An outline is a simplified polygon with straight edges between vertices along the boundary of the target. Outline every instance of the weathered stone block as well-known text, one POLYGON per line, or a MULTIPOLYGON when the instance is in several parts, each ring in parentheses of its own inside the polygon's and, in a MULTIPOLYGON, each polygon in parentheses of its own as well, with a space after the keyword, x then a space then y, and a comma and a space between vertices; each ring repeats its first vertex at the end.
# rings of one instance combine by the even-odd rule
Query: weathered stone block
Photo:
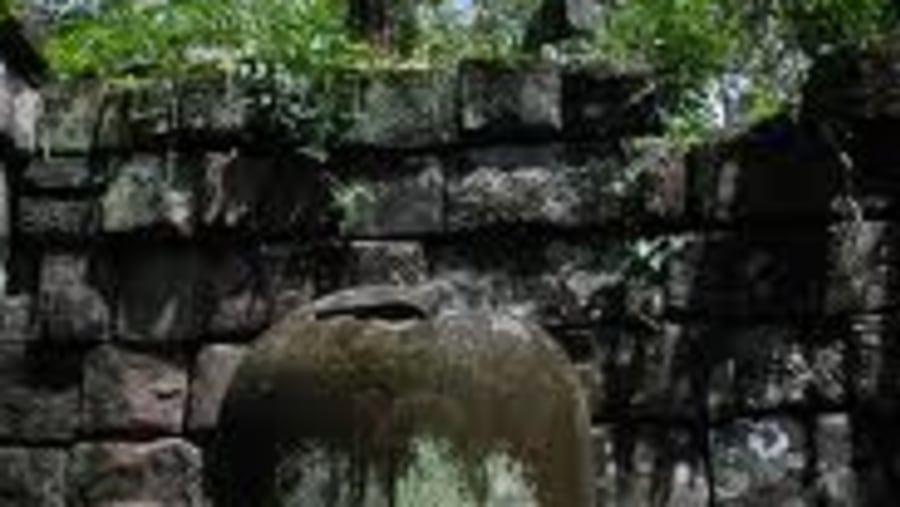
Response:
POLYGON ((203 256, 196 250, 189 248, 177 248, 167 249, 156 247, 140 249, 125 248, 117 253, 114 260, 114 279, 118 284, 116 293, 118 298, 115 331, 118 337, 126 341, 158 342, 163 341, 183 341, 197 339, 209 314, 207 303, 200 292, 204 275, 203 256))
POLYGON ((35 130, 37 118, 41 107, 41 98, 39 92, 13 69, 9 68, 5 62, 0 62, 0 133, 17 148, 24 151, 32 151, 35 147, 35 130))
POLYGON ((247 127, 250 110, 249 99, 240 84, 223 75, 218 77, 202 79, 193 79, 182 83, 177 92, 178 98, 177 124, 180 131, 185 131, 205 137, 235 134, 247 127))
POLYGON ((623 244, 589 242, 577 243, 551 239, 537 235, 517 235, 475 234, 456 243, 434 248, 430 255, 434 276, 458 287, 468 307, 504 311, 535 319, 547 325, 570 324, 583 324, 603 319, 618 320, 656 318, 662 311, 662 286, 650 277, 643 279, 633 278, 627 287, 623 282, 622 264, 623 244))
POLYGON ((832 213, 831 202, 841 180, 841 166, 834 156, 834 148, 823 142, 821 136, 789 118, 777 118, 756 126, 737 137, 697 148, 688 155, 688 207, 690 214, 700 218, 719 221, 739 221, 753 219, 783 220, 788 217, 807 219, 811 218, 824 219, 832 213))
POLYGON ((51 157, 47 158, 38 158, 31 161, 23 174, 24 182, 32 188, 39 190, 78 190, 94 188, 99 182, 99 175, 92 170, 89 159, 72 157, 51 157))
POLYGON ((612 139, 658 133, 662 128, 658 89, 651 77, 645 73, 615 74, 606 69, 581 68, 576 70, 564 72, 562 79, 563 120, 567 137, 584 140, 612 139))
POLYGON ((693 342, 704 352, 694 360, 705 361, 708 405, 713 414, 731 414, 743 411, 771 410, 797 405, 811 407, 819 403, 839 404, 846 401, 846 385, 849 365, 846 345, 839 333, 806 329, 799 326, 777 325, 726 325, 698 325, 692 328, 693 342))
POLYGON ((837 507, 853 507, 861 504, 858 490, 859 486, 854 468, 854 455, 853 432, 849 416, 845 414, 826 414, 818 417, 816 421, 815 447, 817 456, 815 485, 822 505, 837 507))
POLYGON ((512 147, 486 148, 469 150, 462 163, 462 172, 448 185, 448 220, 451 228, 466 229, 497 224, 533 223, 563 225, 593 224, 620 217, 624 200, 623 189, 617 186, 616 177, 624 164, 612 156, 588 155, 579 161, 561 145, 543 147, 512 147))
POLYGON ((864 222, 844 222, 831 226, 829 248, 829 282, 826 303, 827 312, 834 314, 867 313, 877 312, 897 305, 892 293, 898 279, 895 266, 898 255, 897 247, 898 231, 891 223, 866 221, 864 222))
POLYGON ((44 337, 56 340, 97 341, 107 339, 111 321, 111 311, 103 295, 96 287, 90 271, 91 259, 86 256, 68 254, 60 255, 46 255, 41 262, 40 289, 37 310, 38 325, 44 337))
POLYGON ((79 383, 82 367, 82 357, 77 351, 45 345, 1 343, 0 348, 0 437, 7 440, 14 439, 21 442, 49 442, 66 441, 73 437, 78 425, 79 383))
POLYGON ((421 243, 413 242, 400 242, 394 241, 388 242, 362 241, 351 244, 351 257, 347 285, 372 285, 379 284, 412 286, 425 282, 428 276, 425 253, 421 243))
POLYGON ((697 362, 692 345, 680 326, 658 324, 658 328, 654 329, 647 326, 615 328, 607 325, 596 337, 597 354, 594 363, 603 380, 600 393, 595 398, 600 404, 595 409, 596 414, 658 417, 667 418, 686 418, 699 416, 699 407, 696 401, 695 384, 697 372, 697 362))
POLYGON ((92 433, 113 431, 135 434, 180 432, 183 424, 188 396, 187 368, 182 358, 171 354, 159 354, 135 351, 104 344, 89 353, 86 359, 83 387, 83 411, 82 418, 85 430, 92 433))
POLYGON ((879 315, 860 315, 848 320, 847 339, 851 355, 852 376, 849 380, 857 401, 875 406, 881 409, 895 409, 899 407, 898 398, 900 394, 900 355, 896 339, 897 325, 894 317, 879 315))
POLYGON ((203 256, 202 264, 198 266, 203 271, 197 296, 199 300, 196 311, 207 313, 199 322, 203 324, 202 331, 213 336, 253 336, 270 323, 274 304, 270 281, 270 266, 266 264, 264 255, 257 248, 244 248, 237 252, 206 252, 203 256))
POLYGON ((34 326, 32 326, 32 301, 29 296, 21 295, 15 296, 6 296, 0 297, 0 342, 25 342, 33 340, 36 336, 34 326))
MULTIPOLYGON (((280 318, 292 310, 310 303, 316 294, 319 285, 327 285, 320 282, 316 268, 328 268, 333 267, 332 257, 326 254, 322 258, 326 260, 322 262, 315 262, 316 254, 308 248, 299 247, 295 244, 271 244, 260 247, 260 253, 264 267, 273 304, 271 317, 273 321, 280 318)), ((332 287, 323 290, 330 291, 332 287)))
POLYGON ((740 420, 712 430, 710 437, 716 496, 719 504, 728 507, 760 506, 771 505, 803 507, 817 505, 814 492, 805 486, 806 466, 810 462, 807 453, 807 436, 800 423, 788 418, 766 418, 759 420, 740 420))
POLYGON ((24 234, 39 236, 59 236, 83 238, 91 235, 96 231, 98 224, 97 210, 94 202, 81 199, 59 199, 47 197, 21 197, 19 201, 19 208, 18 227, 24 234))
POLYGON ((193 178, 195 177, 190 167, 178 163, 173 159, 174 155, 166 156, 143 155, 129 159, 113 171, 115 175, 102 198, 102 222, 104 231, 116 233, 128 232, 145 229, 166 229, 188 234, 193 230, 194 210, 193 178))
POLYGON ((42 92, 43 100, 43 110, 38 119, 36 128, 38 149, 44 153, 59 154, 85 154, 92 150, 120 147, 123 142, 124 128, 117 108, 108 100, 109 96, 107 86, 99 82, 82 81, 74 84, 63 84, 47 88, 42 92))
POLYGON ((67 452, 63 450, 40 448, 0 448, 0 495, 4 506, 13 507, 65 507, 67 452))
POLYGON ((256 232, 277 234, 300 231, 318 221, 319 205, 325 202, 318 179, 321 174, 318 166, 311 160, 245 155, 236 151, 207 153, 200 159, 185 162, 202 168, 199 172, 205 175, 197 201, 197 215, 203 227, 248 230, 256 232))
POLYGON ((598 473, 598 505, 644 506, 653 507, 704 507, 708 505, 711 489, 702 453, 701 443, 686 430, 670 426, 665 428, 648 425, 604 426, 595 427, 593 435, 596 467, 598 473))
POLYGON ((198 449, 183 440, 175 439, 163 439, 145 443, 87 443, 76 446, 72 454, 69 470, 70 483, 68 504, 74 507, 117 506, 189 507, 202 507, 204 503, 202 491, 202 458, 198 449))
POLYGON ((739 234, 710 234, 703 236, 686 236, 679 241, 680 247, 672 252, 668 259, 667 302, 670 310, 695 315, 730 317, 808 315, 821 313, 827 282, 827 232, 823 229, 785 230, 761 230, 751 229, 739 234))
POLYGON ((218 421, 220 408, 235 372, 240 364, 246 351, 246 347, 230 345, 212 345, 203 349, 198 356, 193 370, 194 374, 191 384, 190 408, 188 419, 188 428, 195 431, 200 430, 210 430, 216 428, 218 421))
POLYGON ((345 233, 354 236, 391 236, 435 233, 443 231, 445 170, 444 161, 432 156, 411 156, 398 160, 389 158, 384 160, 373 158, 354 166, 354 173, 345 177, 332 191, 342 219, 341 225, 345 233))
POLYGON ((462 128, 464 134, 484 138, 520 139, 531 136, 540 137, 551 136, 560 132, 563 125, 562 102, 562 81, 559 70, 550 66, 516 67, 500 63, 478 62, 473 61, 462 64, 459 69, 462 128))
POLYGON ((355 120, 342 139, 346 143, 388 148, 410 148, 431 146, 448 143, 456 139, 456 119, 455 82, 453 74, 430 71, 404 71, 373 75, 357 82, 360 103, 355 120))

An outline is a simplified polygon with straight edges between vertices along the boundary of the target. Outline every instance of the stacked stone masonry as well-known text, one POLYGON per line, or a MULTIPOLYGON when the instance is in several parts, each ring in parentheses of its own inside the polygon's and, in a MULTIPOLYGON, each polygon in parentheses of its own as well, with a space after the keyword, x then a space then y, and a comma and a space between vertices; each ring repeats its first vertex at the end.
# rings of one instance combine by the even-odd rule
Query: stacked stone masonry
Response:
POLYGON ((801 112, 772 119, 731 137, 682 153, 658 138, 657 93, 647 75, 611 73, 605 69, 465 63, 451 72, 401 71, 352 79, 357 118, 324 160, 307 158, 261 127, 242 91, 217 82, 158 84, 122 92, 96 83, 44 86, 38 93, 13 80, 0 81, 0 123, 4 131, 0 224, 5 286, 0 309, 0 505, 19 507, 146 505, 174 507, 207 505, 203 462, 215 432, 218 405, 246 346, 284 311, 336 290, 362 285, 439 283, 450 289, 454 307, 486 308, 534 318, 548 329, 577 363, 593 408, 599 504, 632 507, 883 506, 900 497, 896 424, 900 422, 897 305, 897 149, 885 134, 900 125, 897 104, 899 50, 891 47, 817 66, 801 112))

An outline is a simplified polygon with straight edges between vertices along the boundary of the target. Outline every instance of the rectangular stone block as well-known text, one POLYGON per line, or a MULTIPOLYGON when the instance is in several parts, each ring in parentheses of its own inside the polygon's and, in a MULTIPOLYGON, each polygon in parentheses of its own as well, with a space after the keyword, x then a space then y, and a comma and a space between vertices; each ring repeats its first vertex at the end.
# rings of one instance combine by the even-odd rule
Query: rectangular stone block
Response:
POLYGON ((141 352, 104 344, 90 352, 86 359, 83 387, 82 419, 85 430, 90 433, 102 433, 115 432, 134 435, 179 433, 183 426, 188 398, 188 375, 184 357, 172 354, 141 352))
POLYGON ((831 203, 842 177, 839 161, 835 160, 833 148, 823 142, 820 133, 810 131, 785 115, 757 125, 735 137, 695 148, 688 156, 688 193, 689 213, 693 216, 713 221, 738 222, 753 220, 783 220, 788 217, 799 219, 827 219, 832 213, 831 203))
POLYGON ((710 317, 741 317, 745 318, 820 315, 823 309, 828 270, 827 233, 824 229, 803 229, 796 230, 749 229, 744 232, 731 234, 721 233, 687 236, 679 240, 680 246, 667 260, 667 304, 671 312, 710 317))
POLYGON ((892 223, 865 221, 863 222, 841 222, 830 227, 828 287, 826 297, 826 311, 831 314, 873 313, 896 307, 898 303, 897 298, 893 295, 898 273, 895 267, 900 254, 897 248, 898 230, 892 223))
POLYGON ((0 62, 0 135, 4 136, 13 146, 22 151, 33 151, 35 147, 35 132, 37 117, 41 107, 41 97, 39 91, 19 74, 16 70, 7 66, 5 62, 0 62))
POLYGON ((356 94, 358 103, 352 124, 342 138, 343 143, 395 149, 418 148, 450 143, 457 138, 455 87, 455 77, 452 73, 431 71, 395 71, 379 73, 369 73, 365 78, 351 79, 349 85, 356 94))
POLYGON ((59 190, 92 190, 100 185, 100 175, 91 166, 91 161, 86 157, 48 157, 40 156, 30 161, 23 174, 23 180, 28 189, 41 191, 46 190, 50 191, 59 190))
POLYGON ((562 101, 562 81, 559 70, 549 65, 519 66, 504 63, 471 61, 462 63, 459 69, 461 112, 461 122, 464 136, 482 139, 520 140, 524 138, 553 137, 561 132, 563 124, 562 101))
POLYGON ((0 494, 4 507, 65 507, 66 481, 66 471, 68 456, 66 450, 45 448, 8 448, 0 448, 0 494))
POLYGON ((840 330, 845 333, 850 355, 849 362, 851 375, 849 379, 849 385, 857 402, 885 410, 900 409, 900 352, 897 348, 897 322, 893 316, 875 315, 862 315, 848 319, 844 328, 840 330))
POLYGON ((690 327, 691 341, 696 344, 697 356, 694 363, 702 366, 709 376, 705 380, 707 401, 710 412, 716 417, 732 415, 750 411, 775 410, 798 406, 813 407, 823 403, 835 405, 844 403, 847 399, 846 387, 850 370, 850 360, 844 336, 824 325, 819 329, 797 325, 752 323, 742 324, 697 324, 690 327))
POLYGON ((196 213, 200 226, 205 229, 222 229, 276 235, 293 234, 311 229, 319 224, 323 219, 321 212, 328 199, 320 179, 324 169, 316 161, 300 157, 253 155, 233 150, 209 152, 195 157, 186 157, 180 162, 191 168, 199 184, 196 201, 196 213))
POLYGON ((94 234, 98 228, 98 211, 95 202, 84 199, 40 197, 19 197, 19 213, 17 226, 23 234, 35 236, 46 236, 76 238, 86 238, 94 234))
POLYGON ((193 378, 191 382, 190 408, 188 419, 188 428, 194 431, 215 429, 219 419, 219 411, 232 379, 246 352, 246 348, 242 346, 228 345, 211 345, 204 348, 197 357, 193 371, 193 378))
POLYGON ((250 99, 241 83, 223 74, 224 75, 193 79, 180 83, 177 93, 177 127, 179 131, 193 139, 203 139, 211 141, 233 139, 244 129, 249 128, 251 110, 250 99))
POLYGON ((43 110, 37 121, 36 131, 37 143, 39 151, 46 154, 88 154, 91 150, 116 148, 124 144, 125 129, 119 109, 115 107, 107 86, 101 82, 80 81, 76 83, 57 84, 42 91, 43 103, 43 110))
POLYGON ((209 308, 204 305, 209 300, 202 297, 201 290, 204 278, 204 259, 199 251, 190 247, 179 247, 167 248, 163 246, 135 248, 126 246, 112 254, 112 279, 116 281, 116 291, 117 297, 115 331, 116 336, 122 340, 132 342, 192 341, 198 339, 204 328, 204 324, 209 315, 209 308))
POLYGON ((682 329, 678 325, 660 323, 658 328, 605 325, 596 331, 594 337, 595 356, 592 362, 595 380, 594 413, 601 417, 647 417, 669 419, 686 419, 699 417, 701 407, 697 402, 696 384, 698 359, 691 344, 682 329))
POLYGON ((605 69, 578 68, 563 73, 562 86, 563 117, 566 136, 571 139, 590 140, 603 140, 659 133, 662 129, 660 102, 660 93, 656 84, 649 74, 637 72, 622 74, 611 73, 605 69))
POLYGON ((435 156, 422 155, 397 158, 390 156, 384 158, 370 157, 365 160, 346 161, 353 166, 353 172, 341 177, 331 190, 335 206, 341 215, 340 224, 345 235, 357 237, 391 237, 441 233, 444 228, 444 215, 445 161, 435 156))
POLYGON ((429 252, 433 276, 457 286, 469 307, 492 311, 505 311, 536 320, 550 326, 584 324, 606 319, 612 320, 657 318, 662 312, 662 283, 657 279, 658 273, 648 273, 647 277, 628 274, 629 284, 623 284, 623 254, 627 254, 620 242, 586 241, 565 241, 526 233, 501 235, 486 233, 461 237, 453 243, 437 246, 429 252))
POLYGON ((162 439, 143 443, 128 443, 120 442, 79 444, 73 450, 68 472, 70 479, 67 505, 74 507, 122 507, 126 506, 169 507, 201 507, 205 506, 202 489, 202 456, 198 449, 184 440, 174 439, 162 439))
POLYGON ((135 155, 111 168, 112 179, 100 200, 102 211, 102 227, 104 232, 122 233, 152 230, 188 235, 194 230, 195 214, 194 180, 196 176, 191 167, 179 163, 175 154, 160 155, 135 155))
POLYGON ((110 306, 107 300, 110 294, 104 294, 95 273, 91 273, 93 260, 86 254, 49 254, 41 260, 40 285, 36 319, 42 336, 54 340, 89 341, 102 341, 108 338, 112 319, 110 306))
POLYGON ((349 273, 346 281, 348 285, 405 285, 410 286, 425 282, 428 277, 426 256, 422 244, 417 242, 389 241, 360 241, 351 243, 350 250, 349 273))
POLYGON ((256 248, 247 247, 232 251, 224 250, 203 252, 202 263, 198 266, 202 271, 202 277, 199 281, 200 285, 197 290, 197 297, 200 301, 195 311, 207 313, 201 316, 201 333, 215 337, 254 337, 271 322, 275 304, 271 281, 275 267, 268 264, 263 252, 256 248))
POLYGON ((782 417, 772 417, 757 420, 741 419, 710 431, 710 442, 715 482, 714 486, 718 504, 727 507, 745 507, 769 505, 811 507, 817 505, 814 491, 806 486, 805 478, 809 472, 806 467, 810 462, 807 444, 809 438, 802 425, 793 419, 782 417))
POLYGON ((78 429, 79 385, 82 368, 82 355, 76 350, 35 343, 0 343, 0 439, 22 442, 62 442, 70 440, 78 429))
POLYGON ((853 507, 864 504, 859 490, 860 486, 854 466, 854 453, 853 430, 850 418, 847 414, 836 413, 821 415, 815 421, 816 471, 815 486, 822 505, 830 507, 853 507))
POLYGON ((16 296, 4 296, 0 297, 0 343, 5 342, 29 342, 37 337, 36 327, 32 325, 32 315, 33 305, 30 296, 18 295, 16 296))
POLYGON ((604 425, 594 428, 593 435, 595 466, 598 474, 597 491, 597 505, 665 507, 707 507, 711 493, 710 479, 703 458, 701 442, 687 430, 673 426, 664 427, 647 424, 624 424, 620 425, 604 425))

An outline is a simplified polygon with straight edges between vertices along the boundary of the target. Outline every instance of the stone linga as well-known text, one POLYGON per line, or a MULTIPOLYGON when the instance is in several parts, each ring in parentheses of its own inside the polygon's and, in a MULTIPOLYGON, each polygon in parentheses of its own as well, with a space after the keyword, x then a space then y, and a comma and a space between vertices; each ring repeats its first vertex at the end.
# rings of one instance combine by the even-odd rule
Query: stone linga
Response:
POLYGON ((396 312, 404 298, 387 297, 384 315, 372 310, 378 305, 364 304, 364 316, 354 310, 353 298, 331 299, 338 304, 297 311, 264 333, 238 370, 223 407, 212 467, 218 506, 381 507, 586 507, 594 504, 587 409, 574 372, 563 353, 539 327, 498 314, 462 313, 424 318, 412 302, 408 312, 396 312))

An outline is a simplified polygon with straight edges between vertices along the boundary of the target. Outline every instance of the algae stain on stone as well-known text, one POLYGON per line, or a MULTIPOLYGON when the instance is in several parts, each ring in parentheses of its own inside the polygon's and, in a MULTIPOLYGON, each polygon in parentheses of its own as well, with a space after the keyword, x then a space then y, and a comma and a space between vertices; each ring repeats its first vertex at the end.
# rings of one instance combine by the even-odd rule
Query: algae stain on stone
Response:
POLYGON ((538 496, 528 480, 523 466, 503 453, 490 454, 475 464, 464 463, 447 442, 433 438, 417 438, 411 444, 411 459, 390 485, 378 480, 376 471, 371 469, 363 471, 365 480, 355 485, 347 480, 352 466, 347 458, 325 452, 321 450, 307 451, 302 458, 291 460, 290 470, 280 470, 280 507, 539 507, 538 496), (484 480, 473 481, 473 477, 479 477, 484 480))

